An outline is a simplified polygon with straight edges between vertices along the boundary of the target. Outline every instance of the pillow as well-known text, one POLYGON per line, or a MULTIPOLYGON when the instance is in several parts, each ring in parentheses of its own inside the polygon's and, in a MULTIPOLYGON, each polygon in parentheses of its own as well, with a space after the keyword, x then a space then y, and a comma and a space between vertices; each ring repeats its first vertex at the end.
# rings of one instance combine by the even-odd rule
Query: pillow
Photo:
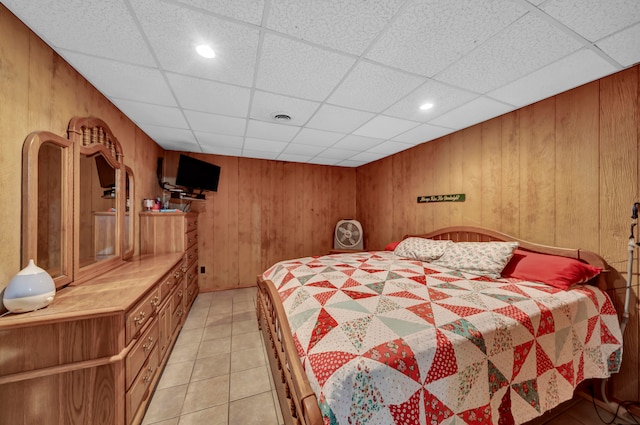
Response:
POLYGON ((454 242, 447 240, 435 240, 416 237, 408 237, 400 242, 394 250, 394 254, 399 256, 426 262, 430 262, 442 256, 448 246, 452 245, 454 242))
POLYGON ((397 246, 400 242, 401 241, 394 241, 385 246, 384 250, 387 251, 394 251, 397 246))
POLYGON ((515 249, 517 248, 519 242, 458 242, 449 246, 442 256, 432 263, 451 269, 470 273, 495 279, 501 277, 501 272, 511 258, 515 249))
POLYGON ((558 256, 535 253, 517 249, 514 253, 513 257, 502 272, 502 276, 537 282, 542 282, 551 286, 566 290, 571 286, 577 284, 585 283, 600 273, 603 269, 570 258, 558 256))

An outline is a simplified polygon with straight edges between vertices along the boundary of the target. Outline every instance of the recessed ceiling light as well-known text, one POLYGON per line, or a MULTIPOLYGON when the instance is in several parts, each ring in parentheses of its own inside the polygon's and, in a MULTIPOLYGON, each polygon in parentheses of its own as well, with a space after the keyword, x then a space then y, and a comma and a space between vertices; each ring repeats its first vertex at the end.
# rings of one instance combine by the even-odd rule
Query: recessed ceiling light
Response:
POLYGON ((425 103, 419 107, 419 109, 424 111, 425 110, 431 109, 434 105, 433 103, 425 103))
POLYGON ((198 45, 196 48, 197 53, 203 57, 208 58, 213 58, 215 57, 215 53, 212 48, 208 45, 198 45))
POLYGON ((271 118, 275 121, 285 122, 290 121, 292 120, 292 116, 289 114, 282 112, 275 112, 271 114, 271 118))

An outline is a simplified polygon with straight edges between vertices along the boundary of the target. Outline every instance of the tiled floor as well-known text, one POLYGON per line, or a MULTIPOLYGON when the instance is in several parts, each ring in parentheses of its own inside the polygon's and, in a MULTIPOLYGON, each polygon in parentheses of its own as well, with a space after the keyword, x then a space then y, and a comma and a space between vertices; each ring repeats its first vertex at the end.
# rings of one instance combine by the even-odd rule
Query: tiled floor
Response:
MULTIPOLYGON (((254 425, 282 425, 283 421, 268 366, 261 335, 258 330, 255 309, 256 288, 248 288, 220 292, 199 294, 182 329, 143 421, 143 425, 254 425)), ((580 399, 563 413, 551 419, 533 421, 530 425, 593 425, 602 423, 590 402, 580 399)), ((599 409, 604 420, 608 421, 612 417, 599 409)))
POLYGON ((199 294, 180 333, 143 421, 143 425, 210 425, 245 424, 275 425, 283 423, 267 362, 261 335, 258 330, 255 309, 256 288, 250 288, 219 292, 199 294))

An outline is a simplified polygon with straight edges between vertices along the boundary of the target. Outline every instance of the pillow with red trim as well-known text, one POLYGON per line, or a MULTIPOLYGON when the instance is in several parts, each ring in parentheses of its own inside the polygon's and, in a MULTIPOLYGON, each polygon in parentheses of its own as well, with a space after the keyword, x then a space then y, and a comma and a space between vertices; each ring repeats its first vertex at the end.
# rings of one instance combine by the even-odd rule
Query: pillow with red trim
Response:
POLYGON ((502 271, 502 277, 507 277, 520 279, 528 281, 541 282, 560 289, 566 290, 572 285, 584 283, 597 276, 602 270, 602 269, 571 258, 535 253, 517 249, 509 262, 502 271))
POLYGON ((385 246, 384 250, 387 251, 394 251, 397 246, 400 242, 401 241, 394 241, 385 246))
POLYGON ((425 262, 431 262, 441 257, 449 246, 453 244, 453 242, 449 240, 435 240, 418 237, 408 237, 401 241, 394 250, 394 254, 398 256, 425 262))

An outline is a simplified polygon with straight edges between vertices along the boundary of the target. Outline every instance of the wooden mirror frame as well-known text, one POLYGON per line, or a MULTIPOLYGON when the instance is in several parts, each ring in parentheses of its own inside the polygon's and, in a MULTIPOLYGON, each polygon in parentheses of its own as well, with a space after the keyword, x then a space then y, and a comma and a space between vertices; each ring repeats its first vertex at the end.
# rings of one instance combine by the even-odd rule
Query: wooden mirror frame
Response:
MULTIPOLYGON (((68 125, 67 139, 46 131, 34 132, 28 136, 23 147, 22 254, 22 265, 26 265, 29 259, 33 259, 38 265, 38 171, 39 151, 44 143, 50 142, 62 148, 61 168, 62 172, 61 205, 61 243, 62 273, 53 279, 57 288, 70 284, 76 285, 116 267, 126 259, 132 257, 135 249, 135 225, 131 223, 130 232, 131 246, 126 247, 124 239, 125 232, 126 180, 127 172, 131 180, 131 188, 135 185, 133 171, 124 165, 121 145, 104 121, 93 117, 73 117, 68 125), (115 171, 116 187, 114 221, 115 219, 114 253, 113 257, 80 267, 79 260, 79 245, 80 225, 79 221, 80 155, 94 155, 98 153, 102 154, 115 171)), ((131 202, 131 214, 135 212, 135 202, 131 202)), ((131 215, 132 221, 136 217, 131 215)))

